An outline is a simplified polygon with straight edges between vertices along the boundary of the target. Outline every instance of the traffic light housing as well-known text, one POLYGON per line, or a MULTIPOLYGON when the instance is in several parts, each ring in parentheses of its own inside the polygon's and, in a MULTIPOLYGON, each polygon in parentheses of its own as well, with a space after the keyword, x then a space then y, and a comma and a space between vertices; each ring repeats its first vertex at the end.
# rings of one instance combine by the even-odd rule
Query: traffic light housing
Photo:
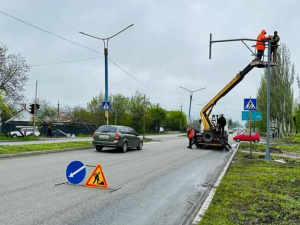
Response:
POLYGON ((33 114, 34 114, 34 105, 35 105, 36 109, 36 110, 40 108, 40 104, 35 104, 31 104, 30 107, 30 113, 33 114))
POLYGON ((31 104, 30 107, 30 113, 33 114, 34 114, 34 104, 31 104))

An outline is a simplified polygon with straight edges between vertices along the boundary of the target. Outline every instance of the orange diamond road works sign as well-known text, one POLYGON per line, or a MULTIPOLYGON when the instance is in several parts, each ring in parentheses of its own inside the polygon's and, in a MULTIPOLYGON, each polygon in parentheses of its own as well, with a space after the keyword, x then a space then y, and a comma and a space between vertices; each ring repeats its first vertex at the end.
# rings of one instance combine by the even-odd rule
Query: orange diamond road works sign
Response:
POLYGON ((104 188, 108 188, 108 185, 103 172, 102 168, 100 164, 98 164, 88 179, 85 184, 85 186, 92 187, 104 188))

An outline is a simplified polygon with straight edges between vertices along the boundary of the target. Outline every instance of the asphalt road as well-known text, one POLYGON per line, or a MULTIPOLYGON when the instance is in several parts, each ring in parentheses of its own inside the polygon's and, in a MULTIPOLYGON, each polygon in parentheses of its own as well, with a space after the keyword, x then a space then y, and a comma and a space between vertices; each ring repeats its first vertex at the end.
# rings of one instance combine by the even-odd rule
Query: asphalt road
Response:
MULTIPOLYGON (((187 149, 187 138, 176 135, 152 137, 161 140, 145 144, 143 150, 130 150, 124 154, 111 149, 106 149, 102 152, 97 152, 93 149, 56 153, 4 159, 0 159, 0 224, 119 224, 142 225, 177 224, 190 224, 194 218, 211 187, 231 155, 233 151, 193 149, 187 149), (66 182, 65 172, 68 164, 75 160, 80 160, 86 165, 94 165, 101 164, 109 187, 116 190, 93 188, 77 185, 64 184, 56 186, 54 185, 66 182)), ((84 182, 93 171, 93 167, 87 167, 87 174, 84 182)))

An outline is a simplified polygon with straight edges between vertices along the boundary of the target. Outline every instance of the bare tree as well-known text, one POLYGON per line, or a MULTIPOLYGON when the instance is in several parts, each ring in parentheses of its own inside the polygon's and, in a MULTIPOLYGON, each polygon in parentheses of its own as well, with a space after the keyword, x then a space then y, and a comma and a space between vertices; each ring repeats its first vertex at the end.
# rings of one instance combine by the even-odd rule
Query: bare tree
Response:
POLYGON ((24 100, 24 94, 23 96, 24 89, 24 85, 28 79, 28 73, 30 68, 25 59, 19 54, 9 54, 7 46, 0 44, 0 90, 3 90, 3 95, 6 102, 15 104, 20 102, 24 100))

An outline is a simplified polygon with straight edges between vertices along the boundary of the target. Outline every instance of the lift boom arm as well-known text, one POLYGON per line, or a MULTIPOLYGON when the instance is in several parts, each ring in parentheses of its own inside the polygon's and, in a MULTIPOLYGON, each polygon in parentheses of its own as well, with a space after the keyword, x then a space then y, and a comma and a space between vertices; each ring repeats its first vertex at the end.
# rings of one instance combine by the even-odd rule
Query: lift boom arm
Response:
POLYGON ((254 65, 248 64, 250 65, 246 66, 244 70, 240 71, 222 90, 206 105, 204 107, 201 111, 200 114, 201 119, 204 127, 204 131, 211 130, 215 130, 216 128, 214 124, 212 122, 209 117, 211 113, 214 106, 218 101, 220 99, 224 96, 239 83, 241 82, 245 75, 253 69, 254 65))

